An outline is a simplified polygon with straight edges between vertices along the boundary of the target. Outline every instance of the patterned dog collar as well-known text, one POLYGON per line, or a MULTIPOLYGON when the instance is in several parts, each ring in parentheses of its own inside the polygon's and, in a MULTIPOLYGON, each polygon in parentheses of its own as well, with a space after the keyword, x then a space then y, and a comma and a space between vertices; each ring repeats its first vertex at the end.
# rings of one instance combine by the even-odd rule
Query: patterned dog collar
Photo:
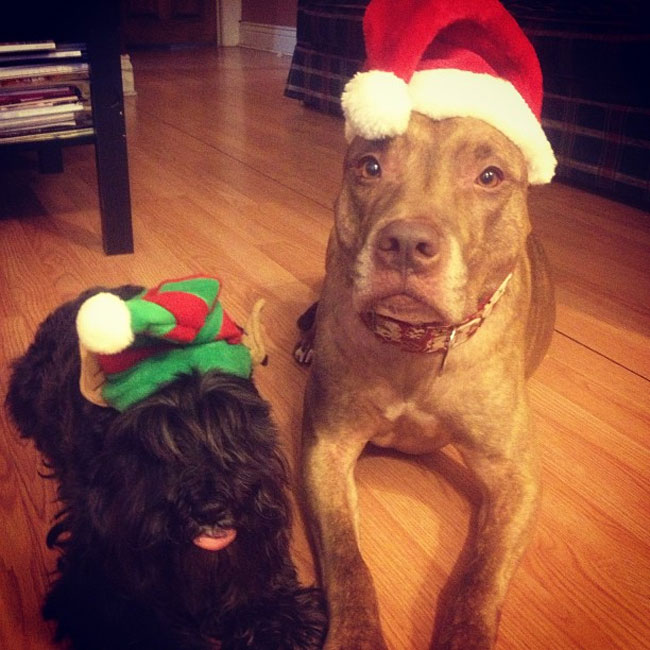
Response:
POLYGON ((494 293, 479 309, 476 313, 459 324, 449 325, 438 323, 430 323, 414 324, 402 321, 372 312, 361 313, 361 318, 365 325, 381 340, 399 346, 402 350, 410 352, 431 353, 444 351, 443 365, 448 351, 466 341, 473 336, 492 311, 496 304, 503 295, 513 274, 510 273, 494 293))

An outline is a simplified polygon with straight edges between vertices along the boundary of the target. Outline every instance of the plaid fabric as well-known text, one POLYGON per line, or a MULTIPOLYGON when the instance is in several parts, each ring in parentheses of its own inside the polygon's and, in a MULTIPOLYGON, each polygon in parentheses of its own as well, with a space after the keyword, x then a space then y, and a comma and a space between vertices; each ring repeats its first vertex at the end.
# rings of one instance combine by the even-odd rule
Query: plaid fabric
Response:
MULTIPOLYGON (((646 208, 650 207, 650 85, 643 71, 650 61, 650 22, 645 0, 624 0, 614 3, 609 0, 502 0, 530 39, 537 51, 544 76, 545 95, 541 121, 558 159, 557 179, 646 208)), ((300 100, 312 108, 340 115, 340 98, 344 85, 360 68, 365 57, 361 21, 368 0, 354 2, 339 0, 298 0, 297 42, 285 91, 286 95, 300 100)))
POLYGON ((301 100, 309 107, 341 116, 340 99, 345 84, 361 67, 365 58, 362 28, 362 20, 367 2, 309 2, 298 0, 297 41, 284 95, 301 100))

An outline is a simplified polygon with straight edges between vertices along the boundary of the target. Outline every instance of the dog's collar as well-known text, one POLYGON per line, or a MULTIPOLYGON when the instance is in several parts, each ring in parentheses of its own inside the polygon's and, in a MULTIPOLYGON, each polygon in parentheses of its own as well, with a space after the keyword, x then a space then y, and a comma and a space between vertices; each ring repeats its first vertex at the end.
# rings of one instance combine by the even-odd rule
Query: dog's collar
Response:
POLYGON ((513 274, 511 272, 504 280, 491 297, 484 302, 476 313, 459 324, 449 325, 438 323, 432 323, 412 324, 372 312, 361 313, 361 318, 365 325, 381 340, 398 346, 404 351, 431 353, 444 351, 443 364, 449 350, 468 340, 475 334, 492 311, 495 305, 504 294, 513 274))

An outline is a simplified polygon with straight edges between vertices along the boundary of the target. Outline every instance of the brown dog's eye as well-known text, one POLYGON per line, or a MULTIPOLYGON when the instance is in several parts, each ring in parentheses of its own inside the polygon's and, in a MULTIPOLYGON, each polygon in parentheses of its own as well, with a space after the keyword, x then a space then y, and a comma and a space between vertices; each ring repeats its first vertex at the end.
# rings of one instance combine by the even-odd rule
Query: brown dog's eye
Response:
POLYGON ((357 168, 362 178, 369 179, 375 179, 381 177, 381 166, 377 159, 373 156, 365 156, 360 159, 357 165, 357 168))
POLYGON ((503 172, 498 168, 494 166, 490 166, 481 172, 481 174, 477 177, 476 182, 480 185, 486 188, 493 188, 500 184, 503 179, 503 172))

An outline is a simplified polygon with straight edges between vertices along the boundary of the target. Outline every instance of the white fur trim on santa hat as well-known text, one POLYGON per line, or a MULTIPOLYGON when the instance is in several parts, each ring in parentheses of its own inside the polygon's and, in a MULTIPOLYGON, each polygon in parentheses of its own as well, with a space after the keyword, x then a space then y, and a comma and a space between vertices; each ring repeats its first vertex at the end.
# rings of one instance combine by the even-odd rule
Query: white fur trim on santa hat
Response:
POLYGON ((100 291, 82 304, 77 315, 76 324, 79 340, 86 348, 92 352, 103 354, 113 354, 121 351, 128 347, 134 340, 134 336, 131 326, 131 315, 126 303, 115 294, 100 291))
POLYGON ((408 85, 414 110, 436 120, 454 117, 473 117, 485 121, 500 131, 521 149, 528 163, 528 181, 532 184, 548 183, 554 175, 556 160, 551 147, 538 120, 521 95, 509 81, 487 74, 476 73, 455 69, 437 69, 416 71, 408 85))
POLYGON ((346 86, 341 100, 346 120, 346 136, 349 141, 356 135, 369 139, 380 139, 403 134, 407 128, 412 109, 436 120, 457 117, 473 117, 491 124, 520 148, 528 163, 528 183, 543 184, 551 181, 557 163, 550 144, 538 120, 521 95, 509 81, 491 75, 455 69, 435 69, 415 72, 408 86, 393 73, 374 70, 357 74, 346 86))
POLYGON ((370 140, 396 136, 404 133, 407 129, 412 106, 407 84, 392 72, 373 70, 357 73, 346 85, 341 98, 341 102, 346 121, 346 136, 352 137, 358 135, 370 140))

